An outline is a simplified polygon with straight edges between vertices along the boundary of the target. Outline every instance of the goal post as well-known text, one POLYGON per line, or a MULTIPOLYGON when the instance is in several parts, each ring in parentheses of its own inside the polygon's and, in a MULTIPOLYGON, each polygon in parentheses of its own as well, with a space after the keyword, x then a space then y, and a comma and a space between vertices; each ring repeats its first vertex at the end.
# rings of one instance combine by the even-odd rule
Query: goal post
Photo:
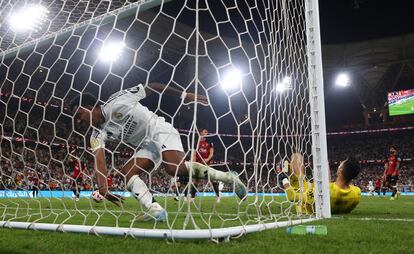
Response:
POLYGON ((331 218, 329 183, 330 178, 329 165, 327 154, 326 128, 325 119, 324 88, 323 83, 322 55, 320 33, 319 16, 318 1, 306 0, 306 13, 308 45, 308 57, 309 63, 308 65, 310 93, 309 92, 312 120, 312 149, 314 170, 315 200, 316 214, 317 218, 331 218))
MULTIPOLYGON (((0 170, 0 227, 10 228, 172 239, 225 239, 263 230, 305 223, 330 217, 329 181, 318 4, 318 0, 280 1, 259 0, 249 1, 228 1, 206 0, 175 1, 171 0, 108 1, 6 0, 0 8, 0 170), (200 154, 200 140, 205 140, 214 151, 208 166, 237 178, 246 186, 248 194, 244 200, 238 200, 236 182, 224 182, 218 203, 213 185, 219 183, 209 177, 195 182, 192 172, 185 181, 178 173, 167 175, 164 157, 139 173, 139 177, 147 186, 154 198, 168 214, 166 221, 143 220, 149 211, 128 190, 124 165, 145 146, 128 143, 124 138, 134 123, 128 120, 121 124, 120 138, 110 139, 104 148, 108 173, 105 177, 111 192, 124 197, 126 201, 119 207, 95 197, 99 173, 95 168, 95 157, 89 142, 94 127, 80 123, 68 109, 75 96, 93 95, 102 105, 113 99, 112 95, 122 90, 134 88, 140 83, 147 88, 153 81, 182 92, 181 96, 170 96, 165 88, 154 91, 138 102, 156 118, 179 132, 186 160, 193 162, 200 154), (298 183, 295 193, 299 198, 289 199, 284 186, 286 180, 298 183), (313 187, 314 201, 305 201, 304 189, 313 187), (189 198, 191 187, 199 192, 194 201, 189 198), (185 95, 193 93, 200 96, 191 101, 185 95), (301 174, 296 172, 294 163, 300 163, 301 174), (203 129, 208 130, 206 136, 200 136, 203 129), (298 153, 302 160, 294 162, 298 153), (202 103, 204 97, 209 103, 202 103)), ((111 118, 124 117, 114 112, 111 118)), ((146 136, 144 141, 156 138, 146 136)))

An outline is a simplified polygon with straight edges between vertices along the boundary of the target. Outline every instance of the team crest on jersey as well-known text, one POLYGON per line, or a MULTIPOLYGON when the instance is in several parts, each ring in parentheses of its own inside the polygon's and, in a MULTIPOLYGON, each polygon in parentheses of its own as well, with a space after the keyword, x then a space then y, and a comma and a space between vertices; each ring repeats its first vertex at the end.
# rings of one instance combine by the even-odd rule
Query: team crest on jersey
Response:
POLYGON ((112 115, 112 118, 118 118, 119 119, 123 117, 123 114, 118 112, 114 112, 112 115))

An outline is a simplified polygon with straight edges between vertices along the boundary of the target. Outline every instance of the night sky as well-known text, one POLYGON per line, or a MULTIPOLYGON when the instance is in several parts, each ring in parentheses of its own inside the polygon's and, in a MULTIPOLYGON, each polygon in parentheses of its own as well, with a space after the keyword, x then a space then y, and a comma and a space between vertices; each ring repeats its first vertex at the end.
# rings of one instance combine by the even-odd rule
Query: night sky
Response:
POLYGON ((414 17, 413 8, 409 6, 412 1, 397 0, 393 1, 375 0, 319 0, 320 8, 320 17, 322 44, 327 44, 344 43, 395 36, 407 33, 414 32, 414 17))

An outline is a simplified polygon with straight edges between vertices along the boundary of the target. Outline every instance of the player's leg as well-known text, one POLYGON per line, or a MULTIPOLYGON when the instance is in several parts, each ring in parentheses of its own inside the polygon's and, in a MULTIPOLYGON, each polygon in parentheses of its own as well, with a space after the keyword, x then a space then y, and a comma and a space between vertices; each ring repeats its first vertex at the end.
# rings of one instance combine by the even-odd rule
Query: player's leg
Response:
POLYGON ((190 186, 190 193, 191 201, 194 201, 196 195, 198 191, 198 187, 200 183, 200 180, 198 179, 193 179, 193 183, 190 186))
POLYGON ((212 186, 214 191, 216 195, 216 202, 219 203, 220 203, 220 197, 221 199, 220 195, 219 184, 218 182, 212 182, 212 186))
POLYGON ((152 194, 148 188, 145 182, 138 176, 141 171, 151 171, 154 167, 154 162, 150 159, 145 157, 151 157, 150 152, 144 149, 141 149, 123 166, 122 171, 125 176, 127 190, 138 200, 141 205, 145 207, 146 213, 143 217, 144 220, 148 220, 153 219, 161 221, 165 220, 167 216, 166 211, 157 203, 152 194))
POLYGON ((180 181, 183 188, 184 197, 186 197, 185 201, 187 201, 187 198, 190 198, 190 201, 194 201, 194 197, 195 197, 197 191, 195 187, 194 185, 193 187, 194 181, 194 179, 192 183, 193 184, 189 184, 189 176, 187 175, 183 176, 180 176, 180 181))
POLYGON ((185 162, 185 154, 178 131, 169 123, 159 124, 158 129, 159 133, 154 138, 158 145, 161 149, 162 159, 166 172, 172 176, 189 176, 191 171, 191 177, 195 179, 207 179, 211 181, 221 181, 228 184, 234 184, 235 188, 235 191, 239 198, 243 199, 247 196, 247 191, 245 185, 240 180, 237 175, 230 172, 223 172, 197 162, 185 162))
POLYGON ((390 185, 392 186, 390 186, 392 190, 391 200, 393 200, 399 197, 396 196, 397 192, 397 176, 391 176, 390 179, 390 185))
POLYGON ((82 178, 80 177, 79 176, 76 180, 76 186, 75 184, 76 192, 76 200, 79 200, 80 196, 80 189, 82 182, 82 178))
POLYGON ((179 200, 179 197, 180 195, 178 191, 178 187, 175 187, 173 190, 175 195, 174 200, 177 201, 179 200))
POLYGON ((193 178, 198 179, 208 179, 211 181, 221 181, 228 184, 235 184, 235 192, 241 199, 245 198, 247 193, 246 188, 244 185, 236 175, 229 172, 222 172, 203 164, 195 162, 185 162, 185 153, 181 151, 175 150, 166 150, 162 152, 162 158, 166 172, 171 175, 186 176, 191 172, 193 178))

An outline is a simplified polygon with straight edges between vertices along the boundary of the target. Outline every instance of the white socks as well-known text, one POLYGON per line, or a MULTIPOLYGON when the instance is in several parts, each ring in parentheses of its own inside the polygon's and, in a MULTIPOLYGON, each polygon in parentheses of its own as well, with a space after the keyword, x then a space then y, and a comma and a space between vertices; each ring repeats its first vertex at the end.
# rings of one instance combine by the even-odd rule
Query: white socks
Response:
POLYGON ((129 191, 137 198, 142 205, 148 209, 152 205, 153 201, 153 197, 152 194, 145 183, 140 179, 138 175, 133 175, 129 180, 126 186, 129 191))
POLYGON ((196 162, 185 162, 187 169, 191 172, 193 177, 199 179, 208 179, 208 178, 212 181, 221 181, 225 183, 232 183, 233 179, 230 173, 228 172, 224 172, 216 170, 206 165, 196 162))

